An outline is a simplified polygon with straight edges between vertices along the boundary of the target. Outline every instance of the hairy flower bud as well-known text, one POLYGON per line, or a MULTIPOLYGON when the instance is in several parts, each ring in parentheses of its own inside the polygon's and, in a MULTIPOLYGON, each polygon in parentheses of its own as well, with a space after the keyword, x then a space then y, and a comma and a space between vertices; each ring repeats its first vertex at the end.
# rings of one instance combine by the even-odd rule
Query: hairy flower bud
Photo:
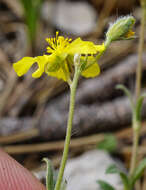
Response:
POLYGON ((118 21, 114 22, 116 23, 110 24, 110 26, 106 34, 106 43, 111 43, 112 41, 125 40, 131 39, 134 38, 134 34, 135 34, 132 30, 133 26, 135 23, 135 18, 132 16, 124 16, 126 17, 122 17, 116 20, 118 21))

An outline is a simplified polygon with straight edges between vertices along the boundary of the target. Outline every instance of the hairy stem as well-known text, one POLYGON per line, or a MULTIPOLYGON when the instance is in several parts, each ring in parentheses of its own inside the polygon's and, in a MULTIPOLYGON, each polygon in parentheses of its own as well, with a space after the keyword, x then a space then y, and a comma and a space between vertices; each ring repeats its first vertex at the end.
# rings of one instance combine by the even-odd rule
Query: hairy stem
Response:
MULTIPOLYGON (((140 98, 141 92, 141 87, 142 69, 142 58, 144 43, 144 33, 145 29, 146 15, 146 0, 141 0, 142 13, 141 22, 140 33, 140 37, 138 49, 138 63, 136 73, 136 89, 135 87, 136 103, 137 103, 139 96, 140 98)), ((136 167, 137 161, 138 148, 139 142, 139 133, 141 126, 141 121, 137 121, 136 119, 133 119, 133 141, 132 156, 131 160, 130 175, 133 175, 134 172, 136 167)))
POLYGON ((135 120, 134 122, 133 120, 133 139, 132 154, 131 160, 130 173, 129 172, 130 176, 132 176, 135 170, 137 163, 138 146, 139 142, 140 130, 141 126, 140 128, 141 122, 139 122, 135 120))
POLYGON ((77 85, 80 74, 80 70, 76 65, 74 78, 72 84, 70 84, 70 92, 71 90, 70 99, 70 103, 69 114, 67 128, 66 136, 65 141, 64 149, 61 163, 58 176, 57 181, 55 186, 55 190, 60 190, 62 180, 63 176, 66 163, 68 156, 70 140, 71 138, 72 124, 74 113, 75 101, 75 97, 77 85))
POLYGON ((142 58, 144 43, 144 33, 145 29, 146 15, 146 0, 141 0, 142 14, 141 21, 140 34, 140 38, 138 48, 138 63, 136 73, 136 90, 135 88, 136 99, 140 96, 141 90, 141 86, 142 70, 142 58))

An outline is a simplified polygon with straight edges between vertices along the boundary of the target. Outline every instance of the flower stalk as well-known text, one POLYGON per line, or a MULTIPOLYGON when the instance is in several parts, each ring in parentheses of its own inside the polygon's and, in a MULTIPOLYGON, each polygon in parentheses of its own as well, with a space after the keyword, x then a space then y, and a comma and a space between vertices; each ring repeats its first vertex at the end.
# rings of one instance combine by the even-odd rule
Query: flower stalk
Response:
MULTIPOLYGON (((63 154, 61 163, 58 175, 57 180, 55 187, 55 190, 60 190, 62 180, 66 163, 68 156, 70 142, 72 129, 72 124, 74 115, 75 99, 76 91, 79 78, 80 74, 80 67, 79 62, 74 63, 75 65, 75 72, 73 80, 71 84, 70 85, 70 103, 69 114, 68 118, 67 129, 65 141, 63 154)), ((77 58, 76 60, 78 60, 77 58)))
POLYGON ((136 120, 138 119, 133 118, 132 126, 133 128, 133 141, 132 154, 131 161, 130 172, 130 176, 132 176, 135 170, 137 163, 138 148, 139 142, 140 132, 141 126, 141 122, 139 121, 136 120))
MULTIPOLYGON (((141 0, 142 15, 141 20, 140 34, 140 38, 138 48, 138 61, 136 73, 136 82, 135 93, 136 103, 137 103, 139 98, 141 95, 141 87, 142 69, 142 58, 144 43, 144 35, 146 19, 146 0, 141 0)), ((141 125, 141 120, 138 120, 134 113, 133 114, 133 120, 132 124, 133 130, 133 141, 132 154, 131 161, 130 172, 130 176, 132 176, 135 170, 137 163, 138 148, 139 142, 140 133, 141 125)))
POLYGON ((136 99, 140 96, 141 90, 141 86, 142 70, 142 56, 144 44, 144 33, 145 29, 146 15, 146 0, 141 0, 142 14, 141 21, 140 34, 140 38, 138 48, 138 62, 136 74, 136 90, 135 88, 136 99))

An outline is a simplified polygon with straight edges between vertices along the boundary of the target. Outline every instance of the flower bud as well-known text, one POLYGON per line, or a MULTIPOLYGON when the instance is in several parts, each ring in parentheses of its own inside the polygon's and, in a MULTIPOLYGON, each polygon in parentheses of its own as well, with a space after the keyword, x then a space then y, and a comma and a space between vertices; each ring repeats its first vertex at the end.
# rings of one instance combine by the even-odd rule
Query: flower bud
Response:
POLYGON ((80 62, 80 56, 82 55, 78 54, 75 54, 74 57, 74 62, 75 64, 79 64, 80 62))
POLYGON ((117 20, 115 23, 111 24, 106 34, 106 43, 111 43, 112 41, 125 40, 131 39, 134 38, 134 34, 135 34, 132 30, 133 26, 135 23, 135 18, 132 16, 124 16, 126 17, 122 17, 118 19, 117 20))

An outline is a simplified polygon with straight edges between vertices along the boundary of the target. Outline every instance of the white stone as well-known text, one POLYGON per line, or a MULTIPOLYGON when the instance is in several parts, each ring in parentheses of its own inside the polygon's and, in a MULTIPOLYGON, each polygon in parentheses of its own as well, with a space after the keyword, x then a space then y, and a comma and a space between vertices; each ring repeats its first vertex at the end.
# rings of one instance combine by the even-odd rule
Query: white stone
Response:
POLYGON ((120 165, 119 163, 113 160, 109 154, 103 151, 95 150, 84 153, 83 155, 82 155, 76 158, 69 160, 66 167, 65 172, 65 178, 67 181, 67 189, 65 190, 101 190, 98 184, 97 185, 97 180, 104 180, 108 182, 116 188, 114 189, 123 190, 123 188, 119 175, 115 174, 105 174, 105 171, 108 166, 112 164, 120 165))

